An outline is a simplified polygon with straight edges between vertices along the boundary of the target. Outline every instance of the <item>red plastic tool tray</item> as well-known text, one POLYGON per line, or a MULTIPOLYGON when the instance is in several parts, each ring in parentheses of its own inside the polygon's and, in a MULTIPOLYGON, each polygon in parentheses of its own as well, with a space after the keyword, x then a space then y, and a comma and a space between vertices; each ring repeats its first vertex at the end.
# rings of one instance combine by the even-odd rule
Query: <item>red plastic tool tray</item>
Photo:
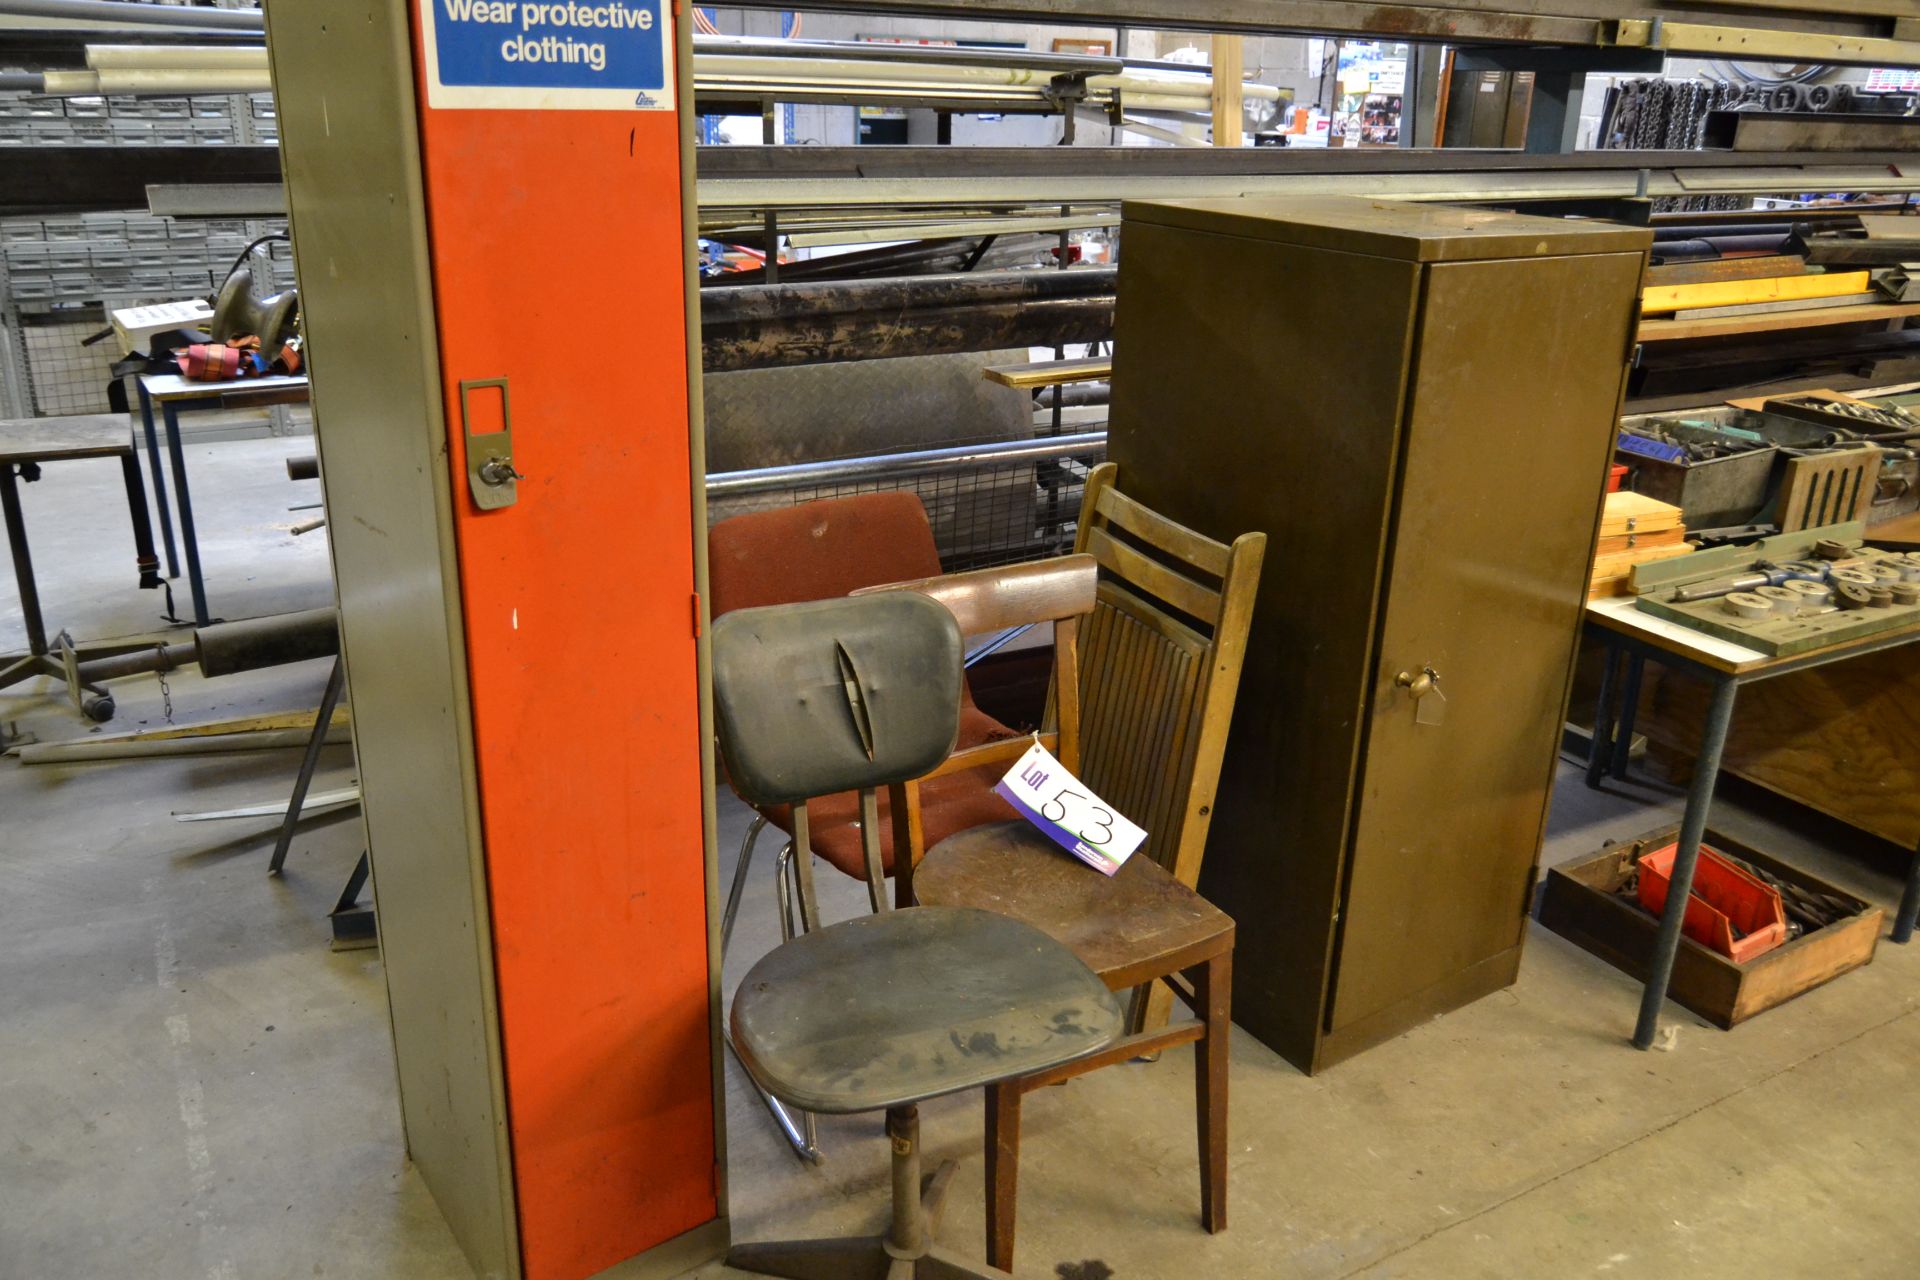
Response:
MULTIPOLYGON (((1691 893, 1682 926, 1685 935, 1740 964, 1781 945, 1788 938, 1781 894, 1703 843, 1700 850, 1691 893)), ((1668 844, 1638 858, 1638 893, 1639 904, 1656 916, 1663 915, 1678 844, 1668 844)))

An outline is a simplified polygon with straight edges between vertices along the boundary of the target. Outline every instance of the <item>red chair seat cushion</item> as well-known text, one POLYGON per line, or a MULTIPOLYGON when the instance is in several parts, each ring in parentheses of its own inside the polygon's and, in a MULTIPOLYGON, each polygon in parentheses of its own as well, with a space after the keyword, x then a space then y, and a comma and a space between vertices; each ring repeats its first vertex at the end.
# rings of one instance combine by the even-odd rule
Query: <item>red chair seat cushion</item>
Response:
MULTIPOLYGON (((1018 818, 1019 814, 992 789, 1011 764, 998 764, 936 778, 920 786, 924 848, 931 848, 944 838, 975 826, 1018 818)), ((841 872, 858 879, 866 879, 865 856, 862 848, 858 794, 849 791, 809 802, 810 836, 814 852, 841 872)), ((956 751, 1021 736, 971 705, 963 708, 956 751)), ((882 789, 878 794, 882 859, 886 874, 892 876, 895 866, 888 791, 882 789)), ((761 810, 771 823, 791 835, 791 811, 786 805, 761 810)))

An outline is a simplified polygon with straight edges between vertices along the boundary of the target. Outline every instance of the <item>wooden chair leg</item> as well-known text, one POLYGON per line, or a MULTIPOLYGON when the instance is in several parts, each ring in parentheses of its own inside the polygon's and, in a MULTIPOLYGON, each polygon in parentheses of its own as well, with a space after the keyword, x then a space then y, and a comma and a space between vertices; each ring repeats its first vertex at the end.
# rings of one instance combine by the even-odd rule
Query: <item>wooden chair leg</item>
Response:
POLYGON ((1205 1010, 1206 1035, 1195 1043, 1196 1105, 1203 1223, 1209 1232, 1219 1233, 1226 1227, 1228 1081, 1231 992, 1231 951, 1196 968, 1191 974, 1198 1004, 1205 1010))
POLYGON ((1014 1250, 1022 1093, 1018 1079, 989 1085, 985 1091, 985 1151, 986 1251, 990 1266, 1011 1271, 1014 1250))

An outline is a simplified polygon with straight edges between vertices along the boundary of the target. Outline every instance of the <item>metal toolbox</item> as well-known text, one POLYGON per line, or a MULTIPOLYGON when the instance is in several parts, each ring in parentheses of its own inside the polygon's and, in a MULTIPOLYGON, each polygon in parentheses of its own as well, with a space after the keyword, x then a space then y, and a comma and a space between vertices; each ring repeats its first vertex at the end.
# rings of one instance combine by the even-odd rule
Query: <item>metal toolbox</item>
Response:
POLYGON ((1639 434, 1655 427, 1656 419, 1626 419, 1616 446, 1616 459, 1629 465, 1631 472, 1627 487, 1645 496, 1680 507, 1687 529, 1715 528, 1749 523, 1768 501, 1779 447, 1767 444, 1712 456, 1694 456, 1684 446, 1639 434))

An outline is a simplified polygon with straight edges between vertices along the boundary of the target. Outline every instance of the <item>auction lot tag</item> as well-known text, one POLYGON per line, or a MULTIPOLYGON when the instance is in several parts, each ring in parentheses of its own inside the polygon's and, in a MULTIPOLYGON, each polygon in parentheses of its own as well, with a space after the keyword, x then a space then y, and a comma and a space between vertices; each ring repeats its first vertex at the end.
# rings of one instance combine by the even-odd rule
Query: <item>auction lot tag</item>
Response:
POLYGON ((994 788, 1048 837, 1105 875, 1112 876, 1143 841, 1147 833, 1105 804, 1036 741, 994 788))

